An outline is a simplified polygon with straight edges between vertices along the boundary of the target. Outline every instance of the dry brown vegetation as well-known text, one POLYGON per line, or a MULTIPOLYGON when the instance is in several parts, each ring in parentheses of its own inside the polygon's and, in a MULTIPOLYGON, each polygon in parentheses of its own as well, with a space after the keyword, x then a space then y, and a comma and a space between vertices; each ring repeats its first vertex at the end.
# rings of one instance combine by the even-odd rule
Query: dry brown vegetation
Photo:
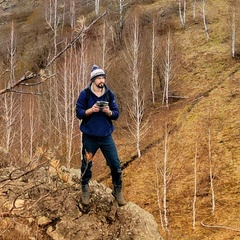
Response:
MULTIPOLYGON (((158 0, 132 4, 127 13, 128 19, 133 12, 139 14, 141 21, 141 35, 150 36, 151 26, 151 14, 156 13, 160 22, 158 27, 159 41, 163 41, 167 27, 171 26, 175 54, 177 59, 174 71, 174 80, 170 88, 176 95, 186 97, 171 102, 168 109, 160 103, 162 94, 160 87, 161 77, 156 69, 155 78, 158 85, 156 92, 158 102, 154 105, 149 104, 146 113, 150 118, 148 134, 141 140, 142 157, 137 159, 134 142, 127 130, 126 121, 127 115, 125 101, 131 101, 130 97, 124 93, 128 85, 127 81, 128 73, 124 72, 126 67, 121 57, 121 51, 125 50, 124 44, 111 42, 108 58, 111 63, 108 70, 109 84, 116 93, 123 113, 116 124, 114 135, 124 169, 124 193, 127 200, 135 203, 153 214, 159 225, 161 235, 168 239, 161 223, 162 205, 159 209, 157 194, 157 174, 162 182, 161 170, 163 166, 164 148, 164 138, 165 126, 168 131, 168 167, 169 179, 167 187, 167 203, 169 226, 169 239, 208 239, 215 240, 240 239, 240 191, 239 187, 240 177, 240 125, 239 117, 240 113, 240 61, 231 58, 231 29, 229 20, 231 16, 230 7, 231 1, 221 0, 212 0, 206 1, 206 11, 210 40, 206 41, 201 15, 199 7, 194 20, 192 16, 192 1, 188 1, 186 29, 182 30, 178 12, 177 1, 158 0), (194 230, 192 225, 194 184, 194 160, 197 145, 197 177, 196 225, 194 230), (212 163, 215 200, 216 204, 214 214, 211 213, 212 207, 209 173, 210 169, 210 159, 212 163), (209 150, 209 138, 211 145, 209 150)), ((109 171, 101 154, 99 153, 94 158, 94 179, 111 186, 109 171)), ((100 28, 102 21, 89 32, 89 52, 94 50, 95 45, 99 44, 99 35, 95 32, 100 28)), ((26 60, 19 70, 19 75, 28 70, 32 60, 37 61, 37 51, 26 60)), ((142 73, 145 82, 145 88, 148 89, 149 69, 142 73)), ((80 163, 79 155, 71 162, 72 166, 78 168, 80 163)), ((100 61, 94 56, 89 56, 89 65, 94 61, 100 61)), ((144 70, 150 65, 147 58, 142 66, 144 70)), ((148 51, 147 38, 145 42, 144 54, 148 51)), ((162 201, 162 187, 160 186, 160 201, 162 201)), ((45 31, 38 28, 39 34, 45 31)), ((44 44, 38 48, 43 51, 44 44)), ((32 69, 38 68, 35 63, 32 69)), ((21 22, 24 16, 18 18, 21 22)), ((32 16, 29 20, 34 23, 32 16)), ((65 159, 63 154, 60 159, 65 159)), ((4 71, 4 65, 0 68, 4 71)), ((126 36, 131 33, 125 32, 126 36)), ((91 17, 95 18, 93 12, 91 17)), ((197 1, 199 5, 202 1, 197 1)))

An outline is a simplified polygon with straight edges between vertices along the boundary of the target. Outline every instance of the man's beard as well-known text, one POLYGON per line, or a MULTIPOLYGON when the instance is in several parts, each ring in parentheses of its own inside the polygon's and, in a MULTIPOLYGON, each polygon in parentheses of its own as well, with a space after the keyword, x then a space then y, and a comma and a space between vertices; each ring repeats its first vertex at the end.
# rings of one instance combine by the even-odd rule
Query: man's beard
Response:
POLYGON ((96 86, 101 89, 104 88, 104 83, 100 83, 96 86))

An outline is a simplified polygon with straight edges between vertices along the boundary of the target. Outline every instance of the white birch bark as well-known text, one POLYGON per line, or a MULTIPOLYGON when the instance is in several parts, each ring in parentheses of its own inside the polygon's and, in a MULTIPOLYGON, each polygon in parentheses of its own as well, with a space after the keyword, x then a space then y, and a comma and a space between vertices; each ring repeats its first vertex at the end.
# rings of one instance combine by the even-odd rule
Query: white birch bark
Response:
POLYGON ((182 10, 182 6, 181 2, 182 0, 178 0, 179 10, 179 14, 181 22, 182 28, 185 29, 186 23, 186 9, 187 5, 186 0, 183 0, 183 8, 182 10))
POLYGON ((193 18, 195 21, 196 17, 196 0, 193 0, 193 18))
MULTIPOLYGON (((17 102, 13 92, 9 92, 8 94, 5 94, 4 99, 4 109, 5 117, 4 115, 5 123, 5 148, 7 153, 9 153, 12 145, 14 141, 14 131, 13 127, 16 122, 18 111, 14 112, 17 108, 17 102)), ((11 86, 15 79, 15 69, 16 55, 15 38, 14 25, 12 21, 11 27, 10 44, 8 48, 8 52, 10 57, 9 60, 9 78, 8 87, 11 86)))
POLYGON ((148 128, 146 120, 143 124, 143 119, 145 111, 145 95, 144 95, 141 81, 139 77, 140 67, 139 56, 140 52, 139 27, 139 23, 137 18, 135 15, 133 26, 133 39, 129 41, 127 50, 127 55, 124 55, 124 58, 128 66, 131 76, 130 81, 131 79, 130 85, 132 100, 127 104, 128 108, 128 112, 131 119, 131 123, 129 125, 129 131, 135 139, 136 147, 137 154, 139 158, 141 157, 140 142, 142 137, 146 132, 148 128))
POLYGON ((164 84, 163 97, 162 104, 166 104, 167 107, 169 107, 169 87, 171 75, 172 65, 171 48, 171 41, 170 36, 170 32, 169 30, 167 37, 167 44, 165 51, 164 68, 164 84))
POLYGON ((118 34, 118 38, 121 43, 122 39, 122 34, 124 23, 124 10, 126 6, 132 2, 131 0, 119 0, 119 19, 118 34))
POLYGON ((161 185, 160 187, 159 170, 160 172, 158 165, 158 159, 156 162, 156 190, 157 200, 159 215, 159 217, 162 229, 165 230, 164 227, 163 221, 162 210, 162 201, 160 193, 160 189, 161 185))
POLYGON ((196 223, 196 208, 197 192, 197 156, 198 152, 197 139, 195 145, 195 149, 194 166, 194 186, 193 203, 193 218, 192 223, 193 229, 195 229, 196 223))
POLYGON ((105 63, 106 63, 107 47, 106 27, 106 21, 104 21, 103 26, 103 30, 102 45, 102 68, 105 69, 106 69, 105 63))
POLYGON ((95 0, 95 12, 97 16, 99 13, 99 6, 100 2, 99 4, 100 0, 95 0))
POLYGON ((204 28, 206 34, 207 42, 209 39, 209 32, 206 19, 206 13, 205 4, 205 0, 202 0, 202 16, 203 20, 204 28))
POLYGON ((155 59, 156 50, 155 47, 155 20, 153 17, 152 30, 152 45, 151 52, 152 50, 151 55, 151 87, 152 99, 152 103, 155 104, 155 98, 154 81, 154 75, 155 59))
POLYGON ((123 11, 124 7, 123 0, 119 0, 119 25, 118 34, 120 42, 122 41, 122 37, 123 23, 123 11))
POLYGON ((28 111, 29 111, 29 129, 29 160, 32 161, 33 159, 34 140, 36 132, 36 125, 37 119, 35 113, 35 105, 34 101, 35 101, 33 96, 30 96, 29 107, 28 111))
POLYGON ((163 205, 164 219, 164 223, 165 231, 168 232, 169 232, 168 225, 168 219, 167 215, 168 211, 167 206, 167 192, 168 174, 168 170, 167 172, 168 166, 168 134, 167 125, 165 128, 165 132, 164 149, 163 174, 163 205))
POLYGON ((231 53, 233 58, 235 58, 235 51, 236 35, 236 13, 234 8, 232 15, 232 23, 231 30, 232 28, 231 41, 232 39, 231 44, 231 53))
POLYGON ((210 185, 211 195, 212 209, 212 213, 214 216, 215 210, 215 193, 214 188, 213 175, 212 162, 212 158, 211 141, 211 131, 209 128, 208 135, 208 140, 209 156, 209 171, 210 185))
POLYGON ((70 25, 73 29, 75 27, 76 21, 76 7, 75 0, 71 0, 70 3, 70 11, 69 9, 70 13, 70 25))

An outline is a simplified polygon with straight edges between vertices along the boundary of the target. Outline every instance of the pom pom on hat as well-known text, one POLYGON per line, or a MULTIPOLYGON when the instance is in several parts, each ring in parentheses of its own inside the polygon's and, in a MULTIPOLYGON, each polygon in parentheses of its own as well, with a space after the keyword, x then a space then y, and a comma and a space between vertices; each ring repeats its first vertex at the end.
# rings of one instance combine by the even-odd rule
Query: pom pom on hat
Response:
POLYGON ((106 76, 106 74, 103 69, 99 68, 97 65, 93 65, 92 68, 90 76, 90 80, 93 81, 96 77, 101 76, 107 77, 106 76))

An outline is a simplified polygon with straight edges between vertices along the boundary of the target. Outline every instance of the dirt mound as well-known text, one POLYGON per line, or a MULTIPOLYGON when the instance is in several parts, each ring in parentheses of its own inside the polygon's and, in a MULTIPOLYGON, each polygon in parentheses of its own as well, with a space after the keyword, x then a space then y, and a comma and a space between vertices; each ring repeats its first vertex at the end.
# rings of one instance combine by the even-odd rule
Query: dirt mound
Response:
POLYGON ((53 164, 49 166, 45 163, 40 165, 32 164, 23 169, 5 168, 0 170, 0 195, 0 208, 2 218, 0 220, 0 239, 40 239, 62 239, 66 240, 83 239, 142 239, 161 239, 158 230, 157 224, 152 215, 131 202, 127 203, 124 207, 119 207, 111 193, 112 190, 96 182, 90 182, 91 196, 91 203, 86 207, 81 205, 79 201, 81 195, 81 191, 79 181, 79 170, 72 169, 68 171, 66 168, 57 166, 53 164))

